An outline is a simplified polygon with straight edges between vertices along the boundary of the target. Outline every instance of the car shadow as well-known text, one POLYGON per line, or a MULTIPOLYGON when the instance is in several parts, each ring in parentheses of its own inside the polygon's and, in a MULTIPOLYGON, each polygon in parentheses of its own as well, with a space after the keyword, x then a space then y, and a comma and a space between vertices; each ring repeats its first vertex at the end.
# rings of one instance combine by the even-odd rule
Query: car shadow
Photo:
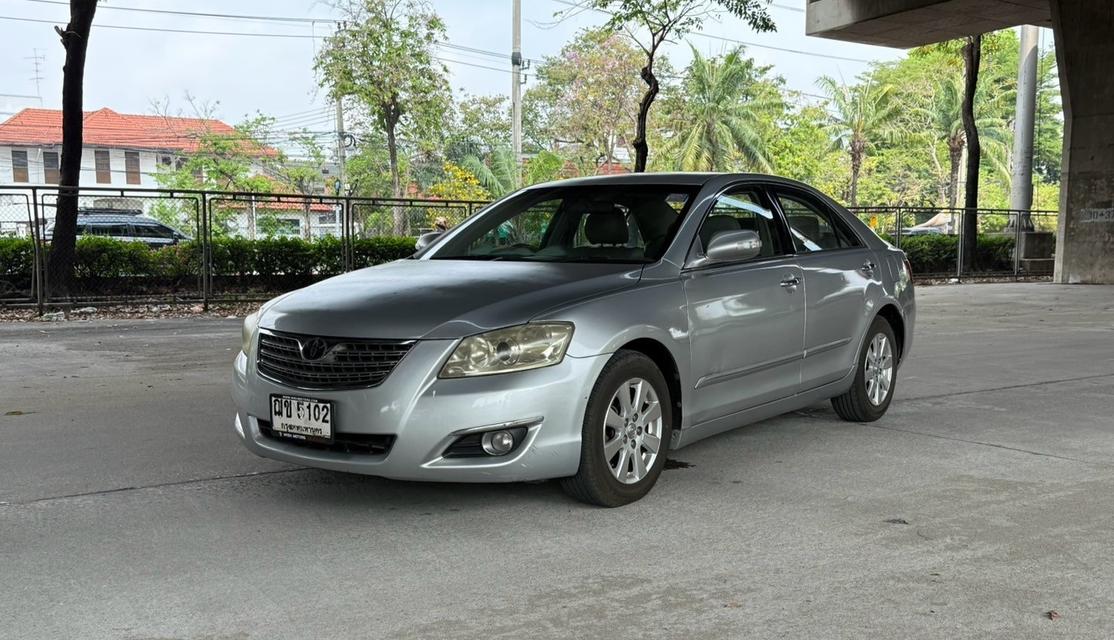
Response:
MULTIPOLYGON (((448 483, 404 481, 310 468, 298 468, 287 472, 271 475, 269 481, 256 489, 281 502, 387 512, 404 511, 421 515, 459 511, 508 502, 524 507, 560 505, 569 508, 595 509, 564 495, 558 481, 503 483, 448 483)), ((691 472, 708 473, 726 477, 753 467, 759 460, 780 462, 780 458, 792 455, 797 446, 785 431, 789 421, 804 426, 819 426, 823 423, 843 424, 825 403, 718 434, 669 454, 663 478, 669 484, 691 472), (740 468, 723 467, 722 456, 717 455, 725 447, 736 448, 745 454, 734 459, 740 468)), ((816 437, 823 437, 824 429, 819 429, 816 437)))

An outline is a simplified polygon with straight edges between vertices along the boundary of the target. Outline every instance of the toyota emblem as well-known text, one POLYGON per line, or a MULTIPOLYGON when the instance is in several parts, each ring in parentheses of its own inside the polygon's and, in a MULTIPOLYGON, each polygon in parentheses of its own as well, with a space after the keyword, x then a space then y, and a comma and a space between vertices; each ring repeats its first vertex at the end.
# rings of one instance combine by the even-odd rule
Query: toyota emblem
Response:
POLYGON ((328 344, 324 339, 317 337, 313 337, 300 344, 300 352, 303 359, 307 361, 315 361, 320 360, 326 356, 330 349, 328 344))

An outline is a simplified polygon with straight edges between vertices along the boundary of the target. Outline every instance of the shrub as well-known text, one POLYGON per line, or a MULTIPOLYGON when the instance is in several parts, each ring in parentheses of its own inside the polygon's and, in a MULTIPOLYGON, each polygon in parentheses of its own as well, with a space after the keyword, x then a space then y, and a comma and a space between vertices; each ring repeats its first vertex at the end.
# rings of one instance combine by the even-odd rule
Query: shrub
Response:
POLYGON ((30 239, 20 238, 0 238, 0 277, 15 279, 30 279, 34 260, 34 245, 30 239))
POLYGON ((201 270, 201 246, 192 240, 174 245, 151 250, 150 257, 150 275, 178 280, 199 275, 201 270))
POLYGON ((255 270, 258 275, 267 278, 282 275, 293 276, 305 276, 313 274, 315 270, 315 253, 312 244, 301 239, 281 238, 255 240, 252 244, 255 254, 255 270))
POLYGON ((112 279, 127 276, 138 276, 149 275, 152 270, 151 251, 142 243, 125 242, 109 238, 92 236, 81 236, 76 243, 74 270, 76 278, 93 280, 112 279))
MULTIPOLYGON (((958 236, 933 234, 929 235, 907 236, 902 238, 901 247, 907 255, 915 275, 942 274, 954 274, 957 268, 958 236)), ((1012 235, 979 235, 975 259, 975 271, 1013 271, 1013 251, 1015 240, 1012 235)), ((886 238, 892 243, 892 238, 886 238)))
POLYGON ((253 241, 244 238, 232 237, 222 237, 213 239, 211 250, 212 269, 214 274, 238 276, 252 275, 255 271, 255 247, 253 241))
POLYGON ((355 268, 362 268, 396 260, 407 258, 415 252, 415 238, 382 236, 363 239, 357 239, 353 241, 353 263, 355 268))

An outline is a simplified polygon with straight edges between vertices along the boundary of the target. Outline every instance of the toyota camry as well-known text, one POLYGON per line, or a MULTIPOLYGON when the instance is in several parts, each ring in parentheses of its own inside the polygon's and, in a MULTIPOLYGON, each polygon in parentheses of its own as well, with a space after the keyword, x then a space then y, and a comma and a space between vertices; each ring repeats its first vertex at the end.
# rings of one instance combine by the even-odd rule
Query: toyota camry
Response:
POLYGON ((258 455, 313 467, 414 481, 499 482, 557 479, 571 496, 597 505, 618 506, 642 498, 658 480, 670 452, 730 429, 830 399, 836 413, 845 420, 870 422, 884 415, 895 394, 897 370, 911 347, 915 310, 910 268, 905 256, 830 198, 803 184, 775 177, 743 174, 641 174, 561 181, 521 189, 432 240, 411 258, 348 273, 278 297, 244 320, 242 348, 234 363, 235 428, 246 447, 258 455))

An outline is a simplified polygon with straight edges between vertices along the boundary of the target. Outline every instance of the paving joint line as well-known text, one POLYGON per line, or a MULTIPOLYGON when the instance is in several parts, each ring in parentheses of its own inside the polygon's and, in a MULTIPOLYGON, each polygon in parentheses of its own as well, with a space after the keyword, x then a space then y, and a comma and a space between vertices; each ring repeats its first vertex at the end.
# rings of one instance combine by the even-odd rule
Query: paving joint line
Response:
POLYGON ((197 478, 146 485, 122 487, 54 496, 50 496, 21 501, 0 502, 0 507, 9 506, 24 506, 47 502, 76 498, 97 496, 169 487, 182 486, 217 481, 238 479, 281 474, 312 471, 310 468, 302 467, 298 468, 274 470, 222 475, 201 478, 197 478))

